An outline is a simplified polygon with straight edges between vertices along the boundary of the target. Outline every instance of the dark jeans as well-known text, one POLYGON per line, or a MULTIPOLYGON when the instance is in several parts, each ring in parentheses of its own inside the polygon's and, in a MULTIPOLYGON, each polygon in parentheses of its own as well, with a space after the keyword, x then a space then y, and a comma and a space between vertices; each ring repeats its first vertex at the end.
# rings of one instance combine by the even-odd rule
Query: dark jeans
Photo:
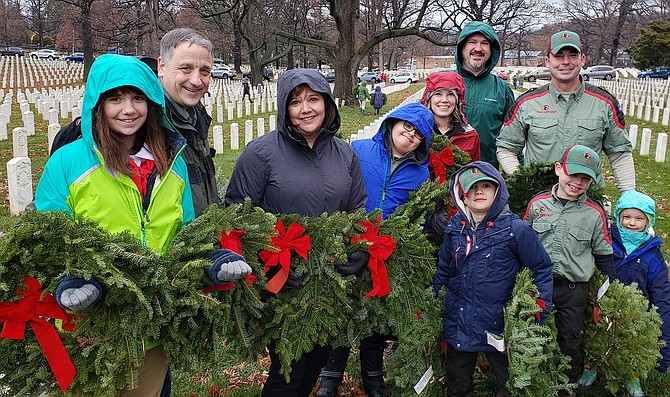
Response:
POLYGON ((557 340, 560 348, 563 354, 568 355, 571 359, 570 363, 572 368, 566 371, 566 375, 570 378, 570 382, 576 382, 582 374, 584 363, 582 348, 583 333, 586 307, 588 302, 589 287, 587 282, 580 282, 576 283, 560 278, 554 278, 553 291, 553 305, 556 310, 555 319, 557 330, 557 340))
POLYGON ((319 377, 321 370, 326 363, 331 349, 331 346, 316 346, 313 350, 302 355, 297 361, 293 361, 291 365, 290 380, 287 384, 285 380, 284 375, 280 373, 280 360, 274 345, 268 348, 270 353, 271 363, 269 375, 264 385, 261 396, 264 397, 308 397, 311 393, 319 377))
MULTIPOLYGON (((448 344, 446 365, 447 373, 447 397, 474 397, 474 385, 473 374, 479 352, 469 352, 459 351, 451 345, 448 344)), ((508 379, 508 363, 505 355, 498 352, 486 352, 485 354, 495 375, 498 389, 498 396, 510 397, 510 394, 506 387, 506 383, 508 379)))
MULTIPOLYGON (((360 356, 361 372, 364 388, 369 389, 379 389, 384 388, 383 356, 389 336, 376 333, 361 340, 360 349, 360 356)), ((321 384, 329 388, 339 387, 342 382, 343 376, 350 350, 349 346, 343 346, 333 349, 330 353, 328 361, 321 374, 322 379, 321 384)))

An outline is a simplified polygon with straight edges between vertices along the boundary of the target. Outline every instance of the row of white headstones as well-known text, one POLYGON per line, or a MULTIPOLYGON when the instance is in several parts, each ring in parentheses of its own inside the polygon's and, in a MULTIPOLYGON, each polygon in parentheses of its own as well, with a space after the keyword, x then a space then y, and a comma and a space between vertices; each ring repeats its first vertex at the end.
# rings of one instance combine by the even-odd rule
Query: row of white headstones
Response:
MULTIPOLYGON (((70 120, 80 116, 84 90, 83 86, 76 87, 18 91, 16 96, 20 106, 23 126, 12 129, 13 149, 13 158, 7 162, 7 168, 10 211, 11 215, 20 215, 33 200, 33 179, 31 163, 28 153, 28 137, 35 134, 35 115, 31 109, 32 105, 48 124, 47 140, 49 152, 56 134, 61 128, 60 119, 70 120)), ((252 97, 242 97, 242 86, 240 81, 219 80, 211 83, 209 93, 203 99, 203 104, 210 115, 215 115, 217 123, 222 123, 227 112, 227 120, 235 120, 235 109, 238 118, 243 117, 242 107, 246 116, 276 111, 276 81, 258 85, 252 92, 252 97)), ((13 89, 6 94, 2 88, 0 96, 4 98, 0 110, 0 141, 8 139, 7 128, 12 111, 13 89)), ((245 147, 254 138, 266 134, 266 119, 257 117, 255 124, 253 120, 244 120, 244 143, 245 147)), ((224 135, 223 126, 214 124, 213 129, 213 147, 218 152, 224 152, 224 135)), ((240 123, 232 123, 230 127, 230 150, 240 150, 240 123)), ((269 131, 276 129, 276 115, 272 114, 268 118, 269 131)), ((336 105, 341 106, 344 102, 336 98, 336 105)))

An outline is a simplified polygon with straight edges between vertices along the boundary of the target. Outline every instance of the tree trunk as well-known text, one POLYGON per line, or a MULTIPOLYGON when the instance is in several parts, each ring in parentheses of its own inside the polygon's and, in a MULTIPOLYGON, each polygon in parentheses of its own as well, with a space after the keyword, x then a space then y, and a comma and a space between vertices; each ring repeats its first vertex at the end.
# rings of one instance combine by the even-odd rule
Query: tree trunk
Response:
POLYGON ((93 62, 93 47, 91 31, 91 6, 92 0, 82 1, 81 10, 81 30, 80 35, 82 39, 82 48, 84 56, 84 63, 83 80, 86 82, 91 67, 93 62))
POLYGON ((358 0, 342 0, 340 9, 338 10, 340 19, 338 25, 339 34, 336 48, 335 61, 335 86, 334 93, 335 97, 346 100, 345 104, 348 106, 356 106, 357 102, 352 93, 352 87, 357 81, 356 75, 361 57, 356 55, 356 49, 355 45, 356 37, 356 28, 358 20, 358 0))

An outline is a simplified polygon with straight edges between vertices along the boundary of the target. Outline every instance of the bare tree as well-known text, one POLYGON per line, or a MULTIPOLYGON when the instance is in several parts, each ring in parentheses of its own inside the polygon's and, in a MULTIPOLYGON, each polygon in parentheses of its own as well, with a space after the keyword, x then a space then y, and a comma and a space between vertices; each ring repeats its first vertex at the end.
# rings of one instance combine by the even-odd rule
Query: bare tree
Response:
MULTIPOLYGON (((260 14, 273 33, 302 44, 322 48, 333 62, 336 73, 335 82, 335 97, 346 98, 347 103, 352 104, 354 100, 351 90, 356 78, 356 73, 360 63, 379 43, 394 38, 406 36, 416 36, 440 43, 439 37, 434 33, 443 31, 445 21, 432 20, 428 17, 424 22, 424 17, 435 9, 435 2, 431 0, 412 1, 404 0, 389 0, 383 6, 382 18, 385 26, 368 38, 357 36, 358 27, 361 22, 361 14, 365 11, 358 0, 325 0, 321 3, 317 2, 311 5, 313 11, 317 6, 327 10, 331 20, 322 24, 330 23, 335 28, 332 39, 326 39, 299 33, 276 24, 266 9, 256 1, 260 14)), ((311 13, 302 14, 309 18, 311 13)))

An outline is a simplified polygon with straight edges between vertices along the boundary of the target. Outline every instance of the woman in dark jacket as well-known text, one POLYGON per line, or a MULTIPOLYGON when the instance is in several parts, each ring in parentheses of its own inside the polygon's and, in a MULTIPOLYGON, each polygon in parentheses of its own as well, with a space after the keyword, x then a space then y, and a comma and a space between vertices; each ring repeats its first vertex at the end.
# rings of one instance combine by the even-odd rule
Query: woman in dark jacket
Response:
MULTIPOLYGON (((364 183, 358 158, 349 144, 335 136, 340 124, 340 117, 328 83, 319 71, 308 69, 293 69, 282 74, 278 81, 278 129, 250 142, 237 160, 225 198, 228 204, 241 202, 248 196, 254 205, 274 214, 298 214, 317 217, 325 212, 329 214, 339 211, 351 212, 364 207, 367 199, 364 183)), ((288 384, 280 373, 280 361, 274 346, 269 346, 271 361, 269 376, 263 388, 262 396, 273 397, 309 396, 328 357, 330 347, 318 346, 292 363, 290 378, 288 384)))

